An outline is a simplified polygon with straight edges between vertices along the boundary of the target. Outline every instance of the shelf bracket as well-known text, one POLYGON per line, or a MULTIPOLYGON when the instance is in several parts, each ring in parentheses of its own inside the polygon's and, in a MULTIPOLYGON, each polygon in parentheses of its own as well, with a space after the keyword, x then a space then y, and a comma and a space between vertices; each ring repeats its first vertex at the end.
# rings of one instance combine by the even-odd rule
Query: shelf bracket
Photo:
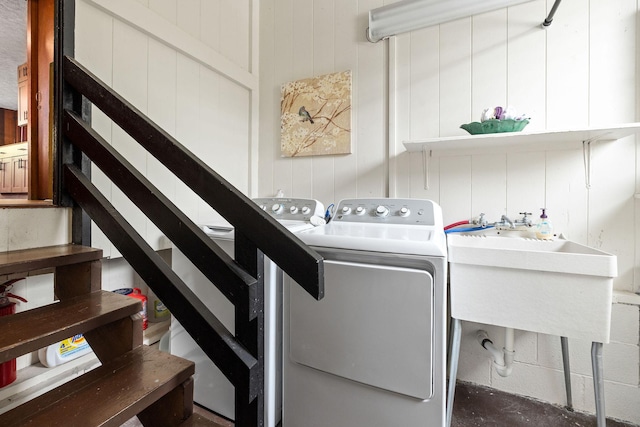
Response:
POLYGON ((425 191, 430 189, 430 182, 429 178, 430 172, 430 163, 432 155, 432 150, 425 147, 427 146, 423 146, 422 149, 423 174, 424 187, 425 191))
POLYGON ((590 191, 591 185, 591 140, 583 140, 583 161, 584 165, 585 183, 586 189, 590 191))

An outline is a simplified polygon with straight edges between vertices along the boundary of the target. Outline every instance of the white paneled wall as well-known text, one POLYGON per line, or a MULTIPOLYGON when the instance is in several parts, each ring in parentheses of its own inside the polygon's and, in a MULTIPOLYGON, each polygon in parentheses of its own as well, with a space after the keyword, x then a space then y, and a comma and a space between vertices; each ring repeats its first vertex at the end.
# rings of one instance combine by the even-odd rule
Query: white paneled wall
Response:
MULTIPOLYGON (((257 7, 252 0, 235 1, 227 0, 142 0, 135 2, 123 0, 78 0, 76 7, 76 58, 100 78, 245 194, 255 196, 257 189, 256 174, 258 86, 257 71, 257 39, 253 37, 257 23, 257 7)), ((94 107, 93 112, 93 127, 136 168, 198 224, 218 220, 218 215, 154 158, 94 107)), ((163 235, 95 165, 92 171, 92 181, 154 249, 167 248, 170 244, 163 235)), ((92 245, 103 248, 107 257, 119 257, 119 252, 94 224, 92 245)))
POLYGON ((329 0, 325 1, 303 0, 262 0, 260 6, 260 47, 261 65, 260 72, 261 102, 260 107, 259 196, 272 196, 281 188, 286 196, 315 198, 328 205, 347 197, 378 197, 387 195, 387 183, 386 104, 386 51, 384 44, 372 45, 365 40, 366 12, 371 8, 380 6, 384 3, 378 0, 356 1, 329 0), (280 87, 287 82, 351 69, 353 77, 352 104, 352 154, 348 155, 295 158, 283 158, 280 153, 280 87))
MULTIPOLYGON (((265 0, 261 2, 261 74, 259 194, 268 197, 281 188, 286 195, 317 198, 327 205, 346 197, 382 196, 431 198, 442 205, 446 224, 485 213, 489 220, 497 220, 503 213, 516 218, 523 210, 538 215, 540 207, 546 207, 556 230, 574 240, 618 255, 619 276, 613 285, 619 293, 613 308, 612 342, 604 347, 607 415, 639 423, 639 298, 628 292, 640 289, 638 274, 640 251, 640 184, 638 144, 634 136, 613 142, 593 144, 591 188, 586 188, 582 148, 557 150, 529 149, 433 153, 433 157, 406 153, 402 141, 465 134, 459 124, 477 120, 483 108, 512 105, 533 118, 526 130, 543 131, 635 122, 639 120, 638 23, 639 6, 636 0, 564 0, 548 30, 539 28, 554 0, 541 0, 405 34, 373 45, 364 38, 368 10, 394 1, 370 0, 265 0), (280 158, 279 100, 281 83, 346 69, 353 70, 353 151, 352 155, 293 159, 280 158), (425 162, 429 167, 428 177, 423 173, 425 162)), ((559 338, 518 331, 516 338, 516 365, 512 377, 498 378, 474 336, 477 328, 486 328, 500 346, 502 330, 484 325, 465 324, 459 378, 564 405, 559 338)), ((594 411, 588 343, 570 341, 574 404, 579 410, 594 411)))

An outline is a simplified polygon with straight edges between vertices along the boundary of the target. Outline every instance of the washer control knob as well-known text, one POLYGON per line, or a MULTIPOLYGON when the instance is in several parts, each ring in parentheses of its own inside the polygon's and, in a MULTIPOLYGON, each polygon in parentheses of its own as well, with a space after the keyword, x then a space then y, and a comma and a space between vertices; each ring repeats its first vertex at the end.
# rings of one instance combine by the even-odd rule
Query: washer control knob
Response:
POLYGON ((291 214, 295 214, 298 213, 298 208, 295 206, 291 206, 289 210, 289 211, 291 214))
POLYGON ((301 210, 301 211, 304 215, 308 215, 311 211, 309 207, 307 206, 303 206, 301 210))
POLYGON ((355 213, 358 215, 364 215, 366 211, 366 209, 362 206, 358 206, 356 209, 355 213))
POLYGON ((282 212, 283 210, 283 205, 281 204, 275 203, 277 204, 273 204, 273 205, 271 208, 272 212, 276 214, 278 214, 282 212))
POLYGON ((385 217, 389 214, 389 210, 386 206, 380 205, 376 208, 375 214, 379 217, 385 217))
POLYGON ((344 206, 341 211, 343 215, 349 215, 351 212, 351 208, 347 206, 344 206))
POLYGON ((410 215, 410 209, 406 207, 402 207, 399 211, 399 215, 402 217, 406 217, 410 215))

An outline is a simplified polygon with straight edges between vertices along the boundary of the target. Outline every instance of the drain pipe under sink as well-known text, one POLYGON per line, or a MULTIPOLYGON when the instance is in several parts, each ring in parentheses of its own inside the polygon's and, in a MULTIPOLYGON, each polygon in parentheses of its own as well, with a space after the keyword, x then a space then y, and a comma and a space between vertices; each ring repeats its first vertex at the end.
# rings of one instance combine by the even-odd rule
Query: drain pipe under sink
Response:
POLYGON ((490 354, 492 361, 497 373, 502 377, 506 377, 510 375, 512 371, 512 367, 515 355, 514 346, 514 328, 505 328, 505 346, 501 351, 496 347, 490 339, 487 332, 483 330, 477 330, 477 338, 482 347, 486 349, 490 354))

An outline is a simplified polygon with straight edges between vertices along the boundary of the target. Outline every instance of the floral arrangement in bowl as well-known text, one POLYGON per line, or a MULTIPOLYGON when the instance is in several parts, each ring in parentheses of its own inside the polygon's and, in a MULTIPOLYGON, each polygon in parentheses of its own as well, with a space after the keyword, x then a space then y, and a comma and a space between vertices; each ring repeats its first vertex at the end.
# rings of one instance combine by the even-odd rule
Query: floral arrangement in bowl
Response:
POLYGON ((474 122, 461 125, 460 127, 473 135, 480 134, 484 134, 508 132, 517 132, 522 131, 529 122, 529 118, 522 115, 518 115, 517 111, 511 105, 505 109, 499 106, 498 107, 485 109, 482 113, 480 122, 474 122))

